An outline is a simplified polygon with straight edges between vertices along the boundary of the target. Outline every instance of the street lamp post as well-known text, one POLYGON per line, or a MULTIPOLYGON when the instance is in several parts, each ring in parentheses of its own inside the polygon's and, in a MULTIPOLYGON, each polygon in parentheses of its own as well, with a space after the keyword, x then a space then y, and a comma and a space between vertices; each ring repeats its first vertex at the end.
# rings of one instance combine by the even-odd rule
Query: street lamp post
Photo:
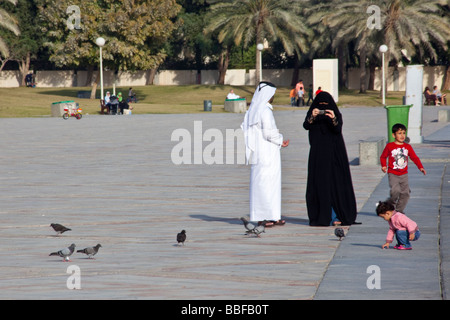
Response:
POLYGON ((258 65, 259 73, 259 78, 257 82, 257 84, 262 81, 262 50, 264 49, 264 45, 262 43, 258 43, 260 44, 257 44, 257 49, 259 52, 259 67, 258 65))
POLYGON ((386 105, 385 100, 386 91, 385 84, 386 84, 385 77, 385 55, 383 55, 387 52, 388 48, 387 46, 383 44, 379 48, 379 50, 382 54, 382 101, 383 105, 386 105))
POLYGON ((103 47, 105 43, 105 39, 101 37, 98 37, 95 42, 99 46, 100 50, 100 74, 101 92, 101 100, 104 99, 103 79, 103 74, 102 55, 102 47, 103 47))

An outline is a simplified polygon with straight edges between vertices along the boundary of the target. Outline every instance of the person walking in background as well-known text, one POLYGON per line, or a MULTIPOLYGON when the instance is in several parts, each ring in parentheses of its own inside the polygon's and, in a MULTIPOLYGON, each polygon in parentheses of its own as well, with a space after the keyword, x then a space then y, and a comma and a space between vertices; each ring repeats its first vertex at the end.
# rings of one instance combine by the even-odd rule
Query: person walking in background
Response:
POLYGON ((315 92, 315 96, 317 96, 321 91, 322 93, 322 88, 320 87, 317 88, 319 89, 315 92))
POLYGON ((304 104, 304 85, 302 80, 301 80, 297 83, 296 88, 296 95, 297 101, 296 105, 299 106, 303 106, 304 104))
POLYGON ((289 140, 283 140, 283 136, 277 128, 273 114, 273 108, 271 104, 274 98, 276 88, 271 82, 261 82, 257 87, 252 99, 250 106, 244 117, 244 121, 241 126, 244 133, 247 164, 251 163, 250 184, 250 220, 259 222, 267 227, 275 225, 282 225, 286 222, 281 219, 281 161, 280 148, 289 146, 289 140))
POLYGON ((394 141, 387 144, 380 157, 381 168, 384 173, 388 173, 389 184, 390 188, 390 197, 394 204, 396 210, 404 213, 407 203, 410 197, 410 191, 408 177, 408 157, 413 161, 421 172, 426 176, 426 172, 419 158, 414 151, 411 145, 404 142, 406 137, 406 127, 402 124, 398 123, 392 126, 392 136, 394 137, 394 141), (388 163, 386 160, 388 157, 388 163))
POLYGON ((350 225, 356 223, 357 208, 347 153, 342 133, 343 119, 334 100, 328 92, 321 92, 315 98, 307 113, 303 126, 309 133, 310 152, 309 152, 306 197, 307 208, 310 226, 350 225))
POLYGON ((291 106, 295 106, 296 104, 296 90, 294 86, 290 92, 290 98, 291 106))

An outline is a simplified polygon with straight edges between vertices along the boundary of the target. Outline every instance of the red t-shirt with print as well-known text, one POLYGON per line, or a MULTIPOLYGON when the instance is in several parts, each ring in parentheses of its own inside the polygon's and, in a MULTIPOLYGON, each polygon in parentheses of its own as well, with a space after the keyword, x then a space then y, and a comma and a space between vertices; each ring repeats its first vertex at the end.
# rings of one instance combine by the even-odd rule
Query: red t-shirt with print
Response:
POLYGON ((386 167, 386 158, 388 158, 388 173, 392 173, 396 175, 403 175, 408 173, 408 157, 415 163, 419 170, 423 168, 423 166, 420 160, 410 145, 406 143, 400 144, 396 144, 395 142, 391 142, 387 144, 380 157, 380 162, 382 167, 386 167))

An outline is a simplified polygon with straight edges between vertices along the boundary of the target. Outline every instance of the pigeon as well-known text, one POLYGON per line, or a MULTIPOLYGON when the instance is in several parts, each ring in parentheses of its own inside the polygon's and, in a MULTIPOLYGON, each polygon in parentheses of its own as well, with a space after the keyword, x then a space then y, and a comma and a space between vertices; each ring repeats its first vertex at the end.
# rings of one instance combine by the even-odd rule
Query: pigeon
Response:
POLYGON ((262 224, 258 226, 253 229, 253 233, 259 238, 261 233, 265 233, 265 226, 266 225, 262 224))
POLYGON ((340 242, 345 236, 344 230, 341 228, 336 228, 334 233, 335 233, 336 236, 339 237, 340 242))
POLYGON ((260 237, 260 234, 264 232, 265 232, 265 226, 264 224, 258 225, 253 224, 255 223, 250 222, 246 219, 243 217, 241 217, 240 220, 242 220, 243 223, 245 228, 247 229, 246 234, 254 234, 258 237, 260 237))
POLYGON ((56 252, 52 252, 49 256, 58 256, 63 257, 63 261, 70 261, 69 256, 74 252, 75 248, 75 244, 72 243, 69 247, 62 249, 56 252))
POLYGON ((53 222, 50 226, 56 231, 58 235, 59 235, 67 231, 71 231, 71 229, 64 226, 60 224, 54 223, 53 222))
POLYGON ((179 233, 178 232, 176 239, 178 243, 179 246, 180 244, 181 243, 184 247, 184 243, 186 239, 186 232, 187 231, 183 230, 179 233))
POLYGON ((91 247, 87 247, 83 249, 79 250, 77 250, 77 253, 83 253, 87 255, 89 259, 94 259, 93 256, 97 254, 99 250, 100 247, 102 247, 101 244, 97 244, 96 246, 91 247))
POLYGON ((245 232, 248 234, 253 233, 254 228, 255 230, 256 225, 250 222, 243 217, 241 217, 240 220, 242 220, 243 224, 247 231, 245 232))

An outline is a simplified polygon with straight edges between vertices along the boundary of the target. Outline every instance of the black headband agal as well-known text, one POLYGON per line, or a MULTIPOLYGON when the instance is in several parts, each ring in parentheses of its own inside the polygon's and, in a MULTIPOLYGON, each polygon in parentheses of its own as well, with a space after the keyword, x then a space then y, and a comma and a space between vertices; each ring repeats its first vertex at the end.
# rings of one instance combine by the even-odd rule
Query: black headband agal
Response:
POLYGON ((258 91, 261 91, 261 89, 267 86, 269 86, 275 88, 277 87, 273 84, 273 83, 265 81, 261 81, 258 86, 258 91))

